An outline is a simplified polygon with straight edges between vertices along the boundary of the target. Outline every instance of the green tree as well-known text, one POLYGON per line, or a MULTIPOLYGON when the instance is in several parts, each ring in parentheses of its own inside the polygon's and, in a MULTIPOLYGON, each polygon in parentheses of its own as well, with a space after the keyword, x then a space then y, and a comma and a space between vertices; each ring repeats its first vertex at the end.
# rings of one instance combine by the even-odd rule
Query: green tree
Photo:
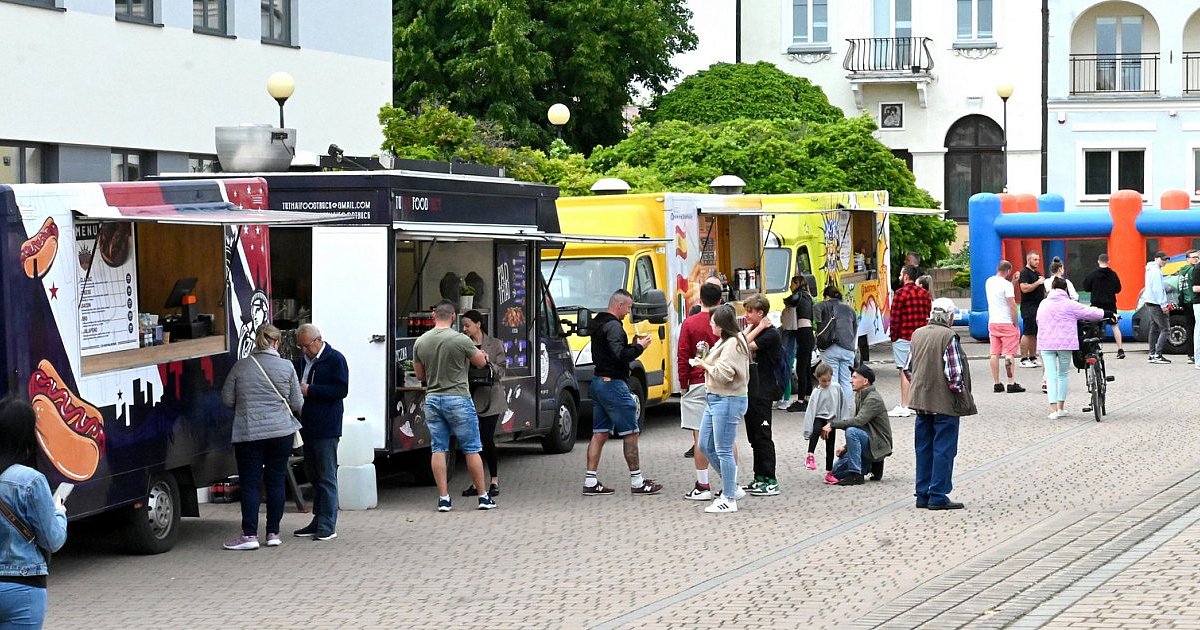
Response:
POLYGON ((828 123, 843 119, 844 113, 838 108, 830 104, 822 89, 812 84, 808 79, 787 74, 768 62, 759 62, 754 64, 740 64, 718 63, 685 78, 672 90, 655 98, 651 107, 642 113, 643 119, 649 122, 680 120, 695 123, 723 122, 740 118, 763 119, 798 119, 803 121, 828 123))
POLYGON ((394 0, 394 106, 411 111, 429 99, 449 103, 454 111, 493 121, 520 144, 545 148, 553 136, 546 120, 546 109, 556 101, 566 104, 573 114, 563 133, 572 145, 587 150, 599 143, 615 143, 623 136, 622 108, 631 101, 633 88, 640 86, 657 95, 678 72, 670 64, 671 55, 694 49, 697 40, 688 23, 691 15, 681 0, 405 0, 394 0))

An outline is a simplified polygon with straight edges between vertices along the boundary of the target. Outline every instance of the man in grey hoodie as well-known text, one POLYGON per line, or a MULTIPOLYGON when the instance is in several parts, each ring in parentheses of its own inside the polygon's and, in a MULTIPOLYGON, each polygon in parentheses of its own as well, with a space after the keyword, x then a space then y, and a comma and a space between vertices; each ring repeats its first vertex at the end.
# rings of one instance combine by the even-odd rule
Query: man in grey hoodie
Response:
POLYGON ((1149 363, 1167 364, 1171 361, 1162 356, 1162 349, 1165 343, 1169 329, 1167 310, 1169 306, 1163 279, 1162 268, 1167 263, 1167 255, 1162 251, 1158 251, 1152 260, 1148 262, 1145 268, 1145 280, 1143 296, 1144 312, 1149 319, 1147 340, 1149 345, 1149 363))

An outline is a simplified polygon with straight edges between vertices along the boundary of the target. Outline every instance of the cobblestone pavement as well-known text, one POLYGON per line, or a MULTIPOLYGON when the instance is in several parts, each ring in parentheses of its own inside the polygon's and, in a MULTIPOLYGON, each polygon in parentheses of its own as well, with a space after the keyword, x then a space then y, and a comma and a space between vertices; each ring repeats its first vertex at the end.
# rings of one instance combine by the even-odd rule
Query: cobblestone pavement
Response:
MULTIPOLYGON (((148 624, 192 630, 247 627, 500 628, 1087 627, 1200 628, 1200 473, 1200 390, 1195 369, 1180 357, 1170 366, 1148 365, 1143 344, 1124 361, 1110 360, 1109 416, 1100 424, 1083 412, 1082 375, 1072 375, 1067 418, 1048 420, 1045 396, 1037 392, 1041 370, 1018 369, 1028 394, 993 394, 982 344, 967 344, 981 415, 963 420, 953 497, 968 504, 962 511, 930 512, 912 507, 912 418, 892 419, 896 445, 883 481, 850 488, 828 487, 803 466, 802 414, 774 413, 782 495, 741 500, 737 515, 710 515, 680 497, 694 482, 691 461, 681 457, 691 438, 677 428, 677 407, 653 409, 641 443, 643 469, 667 487, 662 496, 582 497, 585 443, 566 455, 546 456, 533 444, 502 447, 500 510, 479 513, 457 492, 468 483, 463 473, 453 480, 455 512, 437 514, 433 489, 384 483, 378 510, 340 513, 337 540, 325 543, 289 538, 282 547, 248 552, 222 551, 220 541, 237 531, 239 517, 236 505, 202 505, 203 518, 184 520, 180 544, 171 553, 149 557, 124 556, 97 532, 78 532, 54 561, 47 628, 118 628, 148 624)), ((619 443, 607 446, 599 473, 606 484, 623 489, 625 472, 619 443)), ((898 403, 898 380, 892 365, 880 363, 878 385, 890 407, 898 403)), ((287 532, 308 522, 290 506, 282 525, 287 532)), ((750 450, 743 439, 739 448, 748 466, 750 450)))

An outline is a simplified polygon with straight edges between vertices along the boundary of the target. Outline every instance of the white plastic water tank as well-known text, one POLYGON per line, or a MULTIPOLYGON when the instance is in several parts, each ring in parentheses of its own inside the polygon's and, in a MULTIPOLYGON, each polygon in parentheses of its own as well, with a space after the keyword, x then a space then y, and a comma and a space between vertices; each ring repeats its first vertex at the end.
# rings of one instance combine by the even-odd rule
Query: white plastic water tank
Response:
POLYGON ((342 436, 339 442, 337 455, 339 466, 359 466, 373 463, 375 453, 370 425, 362 418, 356 418, 344 417, 342 436))
POLYGON ((373 464, 354 466, 339 466, 337 472, 338 494, 338 502, 341 510, 363 510, 375 508, 377 504, 377 489, 376 470, 373 464))

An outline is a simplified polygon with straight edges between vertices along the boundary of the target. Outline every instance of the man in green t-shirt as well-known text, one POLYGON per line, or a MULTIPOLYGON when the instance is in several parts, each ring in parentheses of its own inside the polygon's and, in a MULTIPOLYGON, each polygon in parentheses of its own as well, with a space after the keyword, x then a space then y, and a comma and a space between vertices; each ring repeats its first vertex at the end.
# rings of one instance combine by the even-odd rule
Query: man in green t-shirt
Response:
POLYGON ((444 300, 436 304, 433 311, 435 327, 418 338, 414 346, 414 371, 425 387, 424 416, 431 435, 431 468, 439 494, 438 511, 447 512, 451 510, 451 500, 448 492, 446 459, 451 433, 457 438, 475 487, 481 491, 478 501, 478 510, 494 509, 497 505, 484 488, 484 472, 480 453, 482 446, 479 434, 478 417, 470 394, 468 382, 468 364, 481 369, 488 363, 488 356, 465 335, 452 328, 457 313, 454 303, 444 300))

